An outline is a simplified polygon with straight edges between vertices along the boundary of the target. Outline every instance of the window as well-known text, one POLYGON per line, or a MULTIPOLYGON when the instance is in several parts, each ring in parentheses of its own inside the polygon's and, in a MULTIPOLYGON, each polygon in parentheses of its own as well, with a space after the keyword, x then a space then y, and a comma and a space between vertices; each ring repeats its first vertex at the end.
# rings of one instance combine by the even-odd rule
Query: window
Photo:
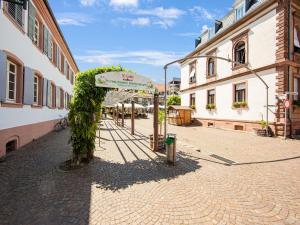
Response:
POLYGON ((234 102, 239 103, 246 102, 246 83, 242 83, 234 85, 234 102))
POLYGON ((189 83, 195 83, 196 81, 196 61, 189 64, 189 83))
POLYGON ((236 62, 235 65, 237 66, 242 65, 246 63, 246 51, 245 42, 243 41, 241 41, 237 43, 234 49, 235 61, 236 62))
POLYGON ((295 52, 296 52, 300 53, 300 20, 295 20, 294 33, 294 48, 295 52))
POLYGON ((49 45, 49 32, 45 26, 44 28, 44 52, 48 57, 49 45))
POLYGON ((7 63, 7 101, 12 102, 16 102, 17 90, 17 65, 9 61, 7 63))
POLYGON ((208 90, 207 100, 207 104, 210 105, 214 105, 215 103, 215 90, 214 89, 212 90, 208 90))
POLYGON ((191 94, 190 95, 190 106, 193 108, 195 108, 196 104, 196 100, 195 93, 191 94))
POLYGON ((208 61, 208 70, 207 74, 209 78, 210 77, 217 75, 215 73, 215 59, 211 58, 209 58, 208 61))
POLYGON ((237 20, 241 19, 244 15, 244 5, 242 5, 235 10, 235 19, 237 20))
POLYGON ((6 143, 6 153, 9 153, 16 150, 17 148, 17 140, 12 140, 6 143))
POLYGON ((12 3, 8 2, 7 5, 7 10, 8 14, 17 22, 18 26, 19 24, 22 28, 23 26, 23 10, 21 5, 19 5, 12 3))
POLYGON ((40 79, 36 74, 34 77, 34 92, 33 99, 34 97, 33 102, 36 106, 37 105, 39 104, 39 93, 40 89, 39 91, 40 87, 39 89, 40 84, 40 80, 38 79, 40 79))

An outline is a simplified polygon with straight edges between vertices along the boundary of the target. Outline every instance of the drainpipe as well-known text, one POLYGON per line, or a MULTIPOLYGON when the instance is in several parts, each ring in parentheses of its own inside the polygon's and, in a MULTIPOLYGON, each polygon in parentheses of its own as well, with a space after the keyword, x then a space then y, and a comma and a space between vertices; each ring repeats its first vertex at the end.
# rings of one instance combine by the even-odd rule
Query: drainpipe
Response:
MULTIPOLYGON (((291 52, 292 54, 291 47, 291 31, 292 27, 291 18, 291 1, 289 1, 288 4, 288 60, 292 60, 292 57, 291 52)), ((291 84, 289 83, 293 80, 291 78, 292 76, 292 71, 290 65, 288 65, 288 75, 287 86, 288 90, 286 91, 290 92, 291 90, 290 91, 291 84)), ((289 128, 290 126, 290 137, 292 134, 292 127, 291 116, 292 112, 289 108, 288 110, 289 111, 288 115, 288 118, 287 118, 290 123, 289 128)), ((288 98, 291 102, 292 100, 292 95, 288 95, 288 98)), ((287 123, 287 121, 284 122, 287 123)))

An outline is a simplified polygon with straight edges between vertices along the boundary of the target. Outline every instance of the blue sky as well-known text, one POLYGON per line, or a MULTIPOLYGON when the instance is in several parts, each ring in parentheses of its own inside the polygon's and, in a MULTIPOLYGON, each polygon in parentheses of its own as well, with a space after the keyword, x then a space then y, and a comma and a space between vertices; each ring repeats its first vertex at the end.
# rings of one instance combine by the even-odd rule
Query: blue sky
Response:
MULTIPOLYGON (((200 34, 202 30, 213 25, 215 19, 221 18, 227 13, 234 0, 59 0, 49 0, 51 6, 80 69, 84 70, 95 67, 107 65, 121 65, 138 73, 149 77, 156 82, 160 83, 163 82, 163 64, 184 56, 194 49, 194 39, 200 34)), ((174 66, 169 71, 169 79, 173 77, 180 77, 179 66, 174 66)))

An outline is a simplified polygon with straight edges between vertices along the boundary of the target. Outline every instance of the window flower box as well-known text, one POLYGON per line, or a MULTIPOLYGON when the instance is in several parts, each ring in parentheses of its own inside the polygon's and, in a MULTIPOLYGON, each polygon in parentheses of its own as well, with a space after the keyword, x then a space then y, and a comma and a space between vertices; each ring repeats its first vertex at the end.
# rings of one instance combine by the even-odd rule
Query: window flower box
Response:
POLYGON ((233 108, 247 108, 248 106, 247 102, 234 102, 233 104, 233 108))
POLYGON ((206 107, 206 109, 211 110, 212 110, 216 109, 216 105, 214 104, 207 104, 206 107))
POLYGON ((194 111, 196 108, 196 106, 195 105, 191 105, 190 108, 192 108, 194 111))

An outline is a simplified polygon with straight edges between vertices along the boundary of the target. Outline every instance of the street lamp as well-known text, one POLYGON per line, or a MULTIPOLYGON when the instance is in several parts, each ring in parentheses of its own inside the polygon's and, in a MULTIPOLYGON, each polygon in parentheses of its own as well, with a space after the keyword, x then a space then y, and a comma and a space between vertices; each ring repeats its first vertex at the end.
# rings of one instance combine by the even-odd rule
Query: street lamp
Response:
MULTIPOLYGON (((184 60, 194 59, 205 58, 212 58, 221 60, 226 61, 229 63, 233 63, 237 65, 241 65, 241 63, 237 61, 234 61, 228 58, 221 57, 215 56, 211 56, 207 55, 205 56, 192 56, 179 59, 166 64, 164 67, 165 83, 165 92, 164 96, 165 112, 165 117, 167 114, 167 92, 166 94, 167 86, 167 70, 169 66, 173 64, 178 63, 184 60)), ((256 72, 247 65, 245 65, 245 68, 259 78, 259 79, 264 85, 266 89, 266 121, 267 131, 267 135, 269 135, 269 91, 269 87, 268 85, 261 76, 256 73, 258 72, 256 72)), ((164 125, 164 139, 166 139, 167 131, 167 122, 165 118, 164 125)))

